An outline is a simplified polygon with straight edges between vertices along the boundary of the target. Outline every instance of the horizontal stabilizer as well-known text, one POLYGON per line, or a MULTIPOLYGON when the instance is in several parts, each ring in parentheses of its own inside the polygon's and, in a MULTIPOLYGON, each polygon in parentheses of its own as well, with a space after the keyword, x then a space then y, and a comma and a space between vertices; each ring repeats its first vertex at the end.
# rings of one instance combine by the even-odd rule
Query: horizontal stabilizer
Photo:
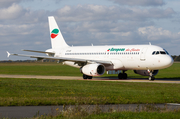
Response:
POLYGON ((11 55, 7 50, 7 57, 9 57, 11 55))

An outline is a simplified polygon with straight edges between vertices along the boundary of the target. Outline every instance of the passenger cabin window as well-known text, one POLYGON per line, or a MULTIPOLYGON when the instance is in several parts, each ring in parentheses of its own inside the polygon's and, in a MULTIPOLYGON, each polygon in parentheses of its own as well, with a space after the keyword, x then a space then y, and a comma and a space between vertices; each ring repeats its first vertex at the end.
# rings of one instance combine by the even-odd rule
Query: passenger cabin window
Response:
MULTIPOLYGON (((91 52, 93 53, 64 53, 64 55, 137 55, 140 53, 138 52, 110 52, 112 53, 106 52, 101 52, 97 53, 91 52)), ((152 54, 154 55, 156 52, 160 52, 158 51, 154 51, 152 54)), ((161 54, 167 53, 164 51, 159 51, 162 52, 161 54)))

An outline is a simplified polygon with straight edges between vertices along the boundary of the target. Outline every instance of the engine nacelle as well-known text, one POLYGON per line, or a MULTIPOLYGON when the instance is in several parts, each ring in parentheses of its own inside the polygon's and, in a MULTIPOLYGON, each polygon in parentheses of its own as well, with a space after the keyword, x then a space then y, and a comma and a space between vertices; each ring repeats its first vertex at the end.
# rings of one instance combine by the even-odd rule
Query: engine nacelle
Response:
MULTIPOLYGON (((150 76, 149 72, 146 70, 134 70, 134 73, 139 74, 143 76, 150 76)), ((152 72, 153 76, 157 75, 157 74, 159 70, 155 70, 152 72)))
POLYGON ((84 74, 90 76, 98 76, 103 75, 105 71, 105 67, 101 64, 88 64, 84 66, 79 70, 84 74))

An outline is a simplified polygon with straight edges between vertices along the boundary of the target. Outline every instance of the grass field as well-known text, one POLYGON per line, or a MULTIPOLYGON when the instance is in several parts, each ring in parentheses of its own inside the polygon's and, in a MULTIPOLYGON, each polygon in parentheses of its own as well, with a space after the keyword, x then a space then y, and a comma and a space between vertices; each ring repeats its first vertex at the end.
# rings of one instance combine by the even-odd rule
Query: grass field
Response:
POLYGON ((12 79, 0 78, 0 106, 14 106, 37 105, 60 105, 67 104, 65 105, 72 104, 111 104, 143 104, 168 103, 180 103, 180 84, 167 84, 145 83, 137 83, 115 82, 92 81, 82 80, 84 81, 76 80, 47 80, 41 79, 43 80, 37 79, 12 79))
MULTIPOLYGON (((0 78, 0 106, 26 106, 30 105, 34 106, 39 105, 65 105, 98 104, 135 104, 133 103, 140 104, 172 103, 180 103, 180 84, 169 84, 147 83, 138 83, 116 82, 90 81, 86 80, 82 81, 76 80, 62 80, 24 79, 20 79, 0 78)), ((42 75, 65 76, 83 76, 79 71, 79 69, 60 64, 52 63, 0 63, 0 74, 9 74, 32 75, 42 75)), ((141 112, 117 112, 103 113, 96 110, 93 114, 89 114, 81 110, 70 112, 66 109, 65 112, 62 112, 55 116, 50 115, 46 116, 34 117, 37 119, 64 118, 62 119, 75 118, 82 118, 86 119, 97 118, 128 118, 144 118, 148 119, 152 118, 157 119, 161 118, 165 119, 174 118, 180 118, 180 111, 165 111, 149 110, 141 112)), ((166 69, 160 70, 156 78, 180 79, 180 63, 174 63, 172 66, 166 69)), ((127 71, 129 78, 148 78, 136 74, 132 71, 127 71)), ((117 75, 110 75, 104 74, 103 77, 117 77, 117 75)))
MULTIPOLYGON (((37 62, 35 63, 0 63, 0 74, 13 74, 30 75, 45 75, 62 76, 82 76, 82 75, 79 70, 80 69, 75 68, 65 65, 54 63, 45 63, 37 62)), ((155 77, 157 78, 180 79, 180 63, 174 63, 172 66, 166 69, 159 70, 159 72, 155 77)), ((131 70, 129 70, 128 72, 127 70, 128 78, 149 78, 147 77, 136 74, 131 70)), ((104 77, 117 77, 117 74, 111 75, 110 75, 105 74, 101 76, 104 77)))
MULTIPOLYGON (((145 83, 137 83, 115 82, 89 81, 85 80, 81 81, 77 80, 62 80, 28 79, 12 79, 0 78, 0 106, 24 106, 35 105, 33 106, 42 105, 67 105, 71 104, 71 105, 94 104, 125 104, 136 103, 140 104, 141 103, 145 104, 168 103, 180 103, 180 94, 179 92, 180 88, 180 84, 167 84, 145 83)), ((50 115, 38 116, 34 119, 48 119, 55 118, 70 119, 68 118, 77 119, 79 118, 84 119, 92 119, 96 118, 101 119, 110 118, 108 119, 115 118, 142 118, 151 119, 149 118, 157 119, 161 118, 165 119, 174 118, 180 118, 180 110, 168 111, 170 110, 160 110, 156 108, 152 107, 147 110, 134 112, 129 111, 121 112, 116 111, 112 110, 108 113, 104 113, 98 109, 93 111, 93 113, 89 113, 86 111, 81 109, 75 108, 75 110, 71 109, 66 109, 68 110, 61 111, 55 115, 50 115)))
POLYGON ((34 63, 0 63, 0 74, 14 74, 31 75, 45 75, 62 76, 80 76, 82 75, 79 70, 79 69, 65 65, 64 65, 57 63, 48 63, 36 62, 34 63))

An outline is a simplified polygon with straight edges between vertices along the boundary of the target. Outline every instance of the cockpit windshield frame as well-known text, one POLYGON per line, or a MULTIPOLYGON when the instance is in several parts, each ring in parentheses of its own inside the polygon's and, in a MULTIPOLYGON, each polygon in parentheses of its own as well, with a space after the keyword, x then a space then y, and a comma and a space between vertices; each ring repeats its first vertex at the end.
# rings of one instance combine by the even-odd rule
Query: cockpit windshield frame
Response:
POLYGON ((169 55, 169 54, 164 48, 163 50, 165 51, 154 51, 153 50, 152 55, 161 55, 159 54, 164 55, 169 55))
POLYGON ((167 53, 165 54, 169 55, 169 54, 164 48, 163 50, 167 53))

